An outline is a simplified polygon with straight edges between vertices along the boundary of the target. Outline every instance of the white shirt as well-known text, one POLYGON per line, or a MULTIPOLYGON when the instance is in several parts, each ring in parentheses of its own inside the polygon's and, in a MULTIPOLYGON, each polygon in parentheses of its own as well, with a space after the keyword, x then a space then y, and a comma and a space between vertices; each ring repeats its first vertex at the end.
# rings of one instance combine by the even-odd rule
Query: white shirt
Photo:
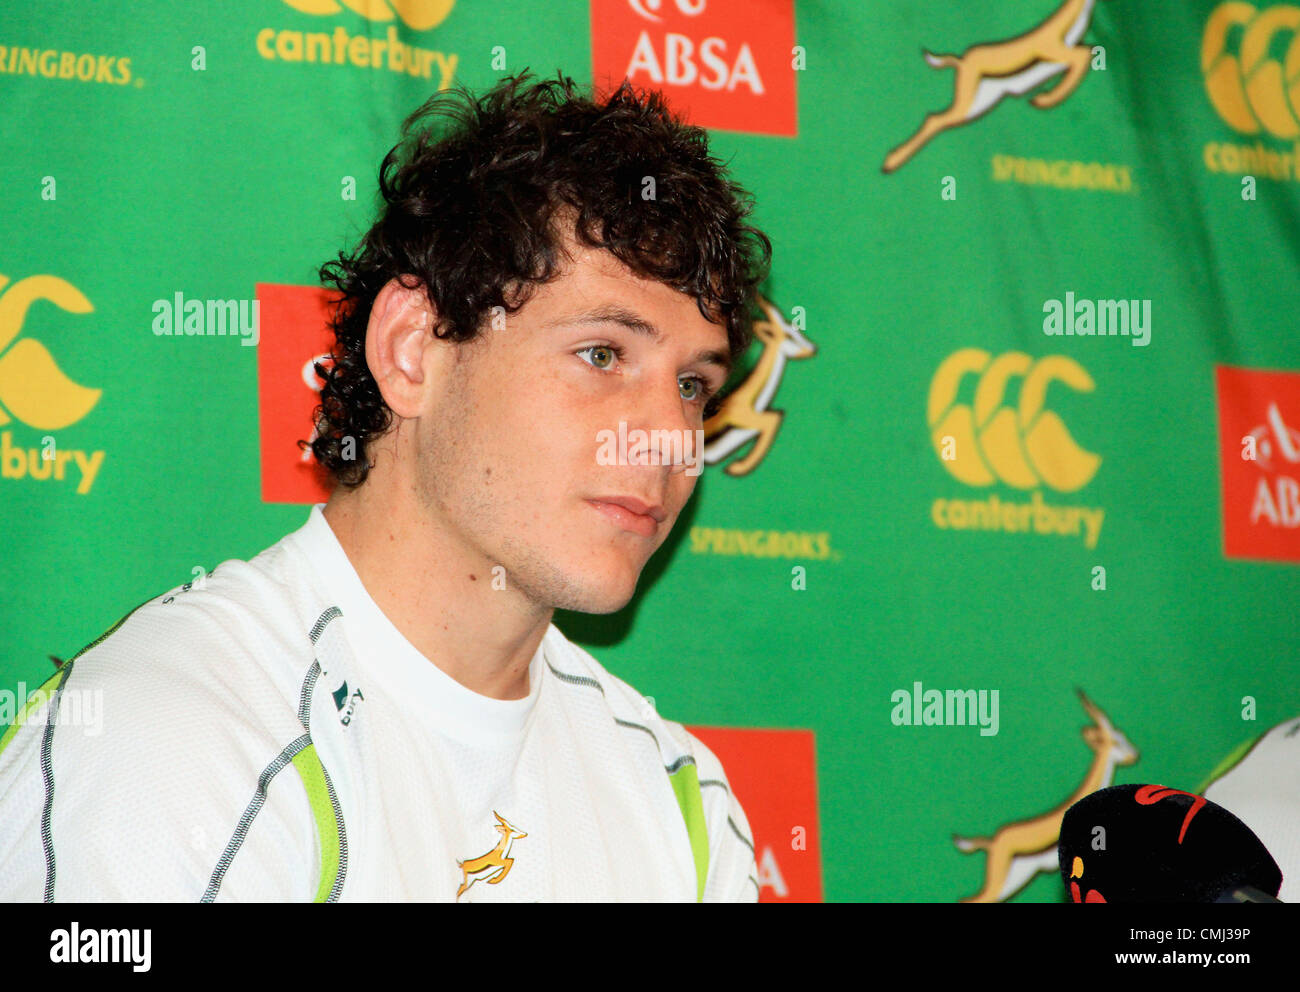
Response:
POLYGON ((647 700, 550 625, 530 665, 528 697, 505 701, 479 695, 448 676, 412 646, 370 598, 317 505, 306 524, 248 562, 225 561, 200 583, 152 599, 59 670, 0 739, 0 900, 458 901, 757 901, 753 835, 715 755, 679 724, 660 719, 647 700))
POLYGON ((1256 738, 1244 753, 1228 757, 1228 770, 1218 769, 1212 777, 1212 784, 1202 790, 1204 796, 1233 814, 1255 833, 1281 870, 1283 878, 1277 897, 1284 902, 1300 902, 1300 799, 1300 717, 1278 724, 1256 738))

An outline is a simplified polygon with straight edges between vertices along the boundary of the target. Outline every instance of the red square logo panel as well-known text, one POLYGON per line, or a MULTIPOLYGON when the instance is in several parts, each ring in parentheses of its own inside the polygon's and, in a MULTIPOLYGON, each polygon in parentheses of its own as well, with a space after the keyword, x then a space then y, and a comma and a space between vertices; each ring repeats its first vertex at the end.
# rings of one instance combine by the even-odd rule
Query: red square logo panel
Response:
POLYGON ((1300 373, 1216 366, 1222 488, 1224 551, 1225 557, 1295 562, 1300 558, 1300 373))
POLYGON ((797 135, 794 0, 591 0, 594 86, 598 94, 612 91, 627 77, 638 89, 661 90, 671 108, 697 126, 721 130, 790 136, 797 135))
POLYGON ((822 889, 813 731, 696 727, 686 728, 717 755, 753 832, 761 902, 822 902, 822 889))
POLYGON ((334 337, 329 325, 328 292, 325 288, 257 283, 256 292, 260 314, 260 337, 258 349, 258 378, 262 495, 262 502, 312 504, 328 500, 331 479, 308 450, 300 450, 296 441, 313 439, 313 413, 319 402, 320 381, 312 365, 329 354, 334 337))

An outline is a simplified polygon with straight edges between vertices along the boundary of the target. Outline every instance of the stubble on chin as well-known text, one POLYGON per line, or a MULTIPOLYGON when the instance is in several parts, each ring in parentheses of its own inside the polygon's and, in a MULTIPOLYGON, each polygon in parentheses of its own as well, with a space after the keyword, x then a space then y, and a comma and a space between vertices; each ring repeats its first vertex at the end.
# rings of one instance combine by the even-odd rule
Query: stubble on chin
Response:
MULTIPOLYGON (((420 425, 414 480, 421 508, 435 527, 453 536, 457 543, 485 563, 489 572, 478 579, 492 583, 498 574, 491 569, 504 566, 505 589, 522 597, 540 612, 555 609, 592 614, 616 613, 632 599, 640 572, 625 591, 594 568, 584 574, 573 548, 552 548, 551 542, 572 540, 565 528, 575 528, 582 545, 597 539, 603 524, 597 516, 585 520, 581 500, 573 496, 570 503, 538 512, 537 501, 565 500, 563 491, 535 492, 536 486, 511 476, 512 458, 544 457, 535 453, 546 445, 494 444, 489 434, 512 432, 504 425, 485 426, 474 387, 470 363, 465 363, 450 377, 436 423, 420 425)), ((504 595, 495 584, 490 586, 496 595, 504 595)))
POLYGON ((475 428, 473 417, 449 395, 448 414, 442 422, 420 432, 413 482, 420 511, 432 527, 477 564, 469 569, 487 582, 494 595, 521 596, 539 612, 557 608, 592 613, 615 612, 623 603, 610 604, 608 588, 602 590, 599 576, 584 577, 560 562, 563 556, 546 545, 557 522, 552 512, 537 513, 535 488, 511 477, 508 461, 472 433, 475 428), (505 589, 501 590, 498 575, 504 579, 505 589), (504 567, 504 575, 494 569, 504 567))

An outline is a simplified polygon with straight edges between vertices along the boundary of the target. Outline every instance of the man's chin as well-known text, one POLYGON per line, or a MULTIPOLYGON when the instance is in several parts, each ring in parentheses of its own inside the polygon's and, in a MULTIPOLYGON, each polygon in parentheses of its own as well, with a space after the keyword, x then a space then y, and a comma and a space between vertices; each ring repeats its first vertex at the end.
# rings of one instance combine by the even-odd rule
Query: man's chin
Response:
POLYGON ((558 593, 554 608, 567 611, 597 615, 611 614, 623 609, 632 599, 636 591, 638 575, 611 575, 600 577, 594 580, 591 574, 586 574, 565 585, 564 589, 558 593))
POLYGON ((589 593, 576 595, 567 601, 555 604, 555 608, 566 611, 597 615, 605 615, 618 612, 630 602, 635 593, 635 585, 625 593, 615 592, 608 588, 597 590, 593 589, 589 593))

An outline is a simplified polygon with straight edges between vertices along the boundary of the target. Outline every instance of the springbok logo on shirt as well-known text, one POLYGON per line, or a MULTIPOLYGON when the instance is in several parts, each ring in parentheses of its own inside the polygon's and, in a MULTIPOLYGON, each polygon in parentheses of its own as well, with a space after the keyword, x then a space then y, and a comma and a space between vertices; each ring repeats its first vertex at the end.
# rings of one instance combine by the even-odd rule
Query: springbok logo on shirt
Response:
POLYGON ((501 839, 495 848, 483 855, 467 861, 456 861, 462 872, 462 882, 456 894, 457 900, 477 881, 483 878, 490 884, 499 884, 506 878, 515 860, 509 856, 513 840, 528 837, 527 833, 520 831, 494 810, 493 814, 499 824, 494 828, 501 834, 501 839))
POLYGON ((1041 83, 1063 74, 1059 82, 1029 100, 1038 109, 1049 109, 1061 103, 1073 93, 1088 70, 1093 52, 1089 46, 1078 44, 1090 23, 1096 0, 1067 0, 1038 27, 1005 42, 978 44, 967 49, 962 56, 924 54, 929 65, 935 68, 954 67, 956 71, 953 102, 948 109, 929 114, 917 132, 887 156, 881 170, 891 174, 914 156, 932 138, 943 131, 967 124, 990 112, 1006 96, 1024 94, 1041 83))

